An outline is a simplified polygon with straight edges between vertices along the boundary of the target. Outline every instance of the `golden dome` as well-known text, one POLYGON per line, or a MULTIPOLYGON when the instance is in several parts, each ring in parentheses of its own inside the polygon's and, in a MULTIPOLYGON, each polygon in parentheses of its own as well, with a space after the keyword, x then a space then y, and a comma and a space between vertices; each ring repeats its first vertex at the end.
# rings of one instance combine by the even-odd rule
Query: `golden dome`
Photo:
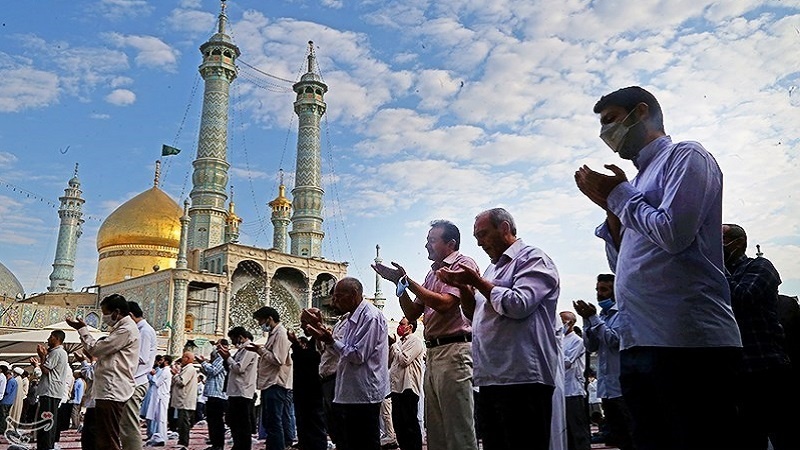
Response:
POLYGON ((180 244, 180 238, 181 226, 180 221, 183 211, 177 203, 159 188, 153 187, 124 203, 108 216, 99 229, 97 237, 97 247, 98 251, 110 246, 119 245, 151 245, 178 248, 180 244))

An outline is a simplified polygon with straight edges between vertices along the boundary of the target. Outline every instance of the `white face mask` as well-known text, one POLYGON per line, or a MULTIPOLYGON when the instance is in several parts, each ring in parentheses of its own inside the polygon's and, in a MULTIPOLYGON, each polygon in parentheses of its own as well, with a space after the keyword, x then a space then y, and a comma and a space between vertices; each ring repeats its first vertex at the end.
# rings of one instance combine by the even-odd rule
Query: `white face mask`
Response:
POLYGON ((109 326, 113 326, 116 322, 113 318, 113 314, 103 314, 102 317, 102 322, 107 325, 109 326))
POLYGON ((640 122, 640 119, 630 125, 625 125, 625 123, 635 110, 631 110, 621 122, 614 122, 605 124, 601 126, 600 138, 616 153, 619 153, 631 128, 632 128, 640 122))

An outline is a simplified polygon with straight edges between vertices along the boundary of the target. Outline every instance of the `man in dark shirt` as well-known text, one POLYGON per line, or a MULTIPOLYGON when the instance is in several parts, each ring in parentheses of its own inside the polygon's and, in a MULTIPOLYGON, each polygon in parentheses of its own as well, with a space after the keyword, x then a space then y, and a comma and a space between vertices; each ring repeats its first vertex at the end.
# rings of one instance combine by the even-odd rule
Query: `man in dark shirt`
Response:
MULTIPOLYGON (((293 331, 289 331, 288 335, 292 350, 294 402, 297 426, 297 436, 299 443, 299 447, 305 450, 327 450, 327 435, 323 405, 322 383, 319 374, 321 355, 315 338, 297 337, 293 331)), ((301 315, 301 326, 308 337, 310 335, 306 330, 307 320, 301 315)))
POLYGON ((767 449, 768 436, 775 450, 800 448, 800 436, 792 429, 800 419, 796 408, 785 408, 788 394, 797 390, 791 376, 791 365, 784 348, 784 333, 777 316, 778 288, 781 282, 780 276, 770 261, 762 257, 750 258, 746 256, 747 238, 745 231, 740 225, 726 224, 722 226, 725 263, 731 290, 732 307, 740 330, 743 346, 743 355, 738 395, 739 401, 740 426, 738 427, 740 448, 755 449, 767 449))

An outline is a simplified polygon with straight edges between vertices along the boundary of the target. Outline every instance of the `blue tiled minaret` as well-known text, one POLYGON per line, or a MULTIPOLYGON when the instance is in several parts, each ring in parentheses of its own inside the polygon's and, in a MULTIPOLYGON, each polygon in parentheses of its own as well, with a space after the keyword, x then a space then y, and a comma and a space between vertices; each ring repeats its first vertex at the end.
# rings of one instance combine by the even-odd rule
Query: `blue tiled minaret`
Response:
POLYGON ((73 292, 72 283, 74 279, 74 271, 78 237, 82 234, 81 226, 84 222, 82 208, 85 201, 81 196, 80 181, 78 177, 78 164, 75 164, 74 176, 69 181, 64 196, 60 197, 60 206, 58 211, 60 222, 56 251, 53 266, 53 272, 49 275, 50 283, 48 292, 73 292))
POLYGON ((309 41, 308 70, 292 88, 297 94, 294 109, 299 119, 295 181, 295 186, 292 191, 293 213, 291 220, 292 229, 289 233, 291 241, 291 254, 308 257, 321 257, 323 236, 322 223, 323 190, 321 186, 321 144, 320 121, 327 107, 323 97, 328 88, 317 71, 313 43, 309 41))
POLYGON ((240 55, 240 51, 225 30, 227 19, 223 0, 216 33, 205 43, 199 47, 203 58, 199 71, 205 83, 202 114, 198 142, 197 157, 193 163, 194 169, 192 179, 193 187, 190 195, 191 201, 188 245, 190 250, 197 249, 203 250, 225 243, 226 234, 226 221, 229 215, 226 209, 228 174, 229 164, 226 157, 227 149, 229 94, 230 85, 237 76, 236 58, 240 55))

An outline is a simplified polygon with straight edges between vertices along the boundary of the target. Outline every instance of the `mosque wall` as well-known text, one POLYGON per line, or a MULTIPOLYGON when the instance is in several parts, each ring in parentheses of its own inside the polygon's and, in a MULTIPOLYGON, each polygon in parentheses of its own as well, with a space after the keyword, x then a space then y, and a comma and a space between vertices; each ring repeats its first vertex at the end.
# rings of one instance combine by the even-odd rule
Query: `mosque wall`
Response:
POLYGON ((52 305, 45 305, 34 303, 24 303, 13 301, 0 301, 0 335, 18 331, 22 329, 40 329, 53 324, 64 321, 66 317, 83 317, 87 324, 96 328, 100 328, 101 311, 93 305, 82 305, 69 307, 52 305))

